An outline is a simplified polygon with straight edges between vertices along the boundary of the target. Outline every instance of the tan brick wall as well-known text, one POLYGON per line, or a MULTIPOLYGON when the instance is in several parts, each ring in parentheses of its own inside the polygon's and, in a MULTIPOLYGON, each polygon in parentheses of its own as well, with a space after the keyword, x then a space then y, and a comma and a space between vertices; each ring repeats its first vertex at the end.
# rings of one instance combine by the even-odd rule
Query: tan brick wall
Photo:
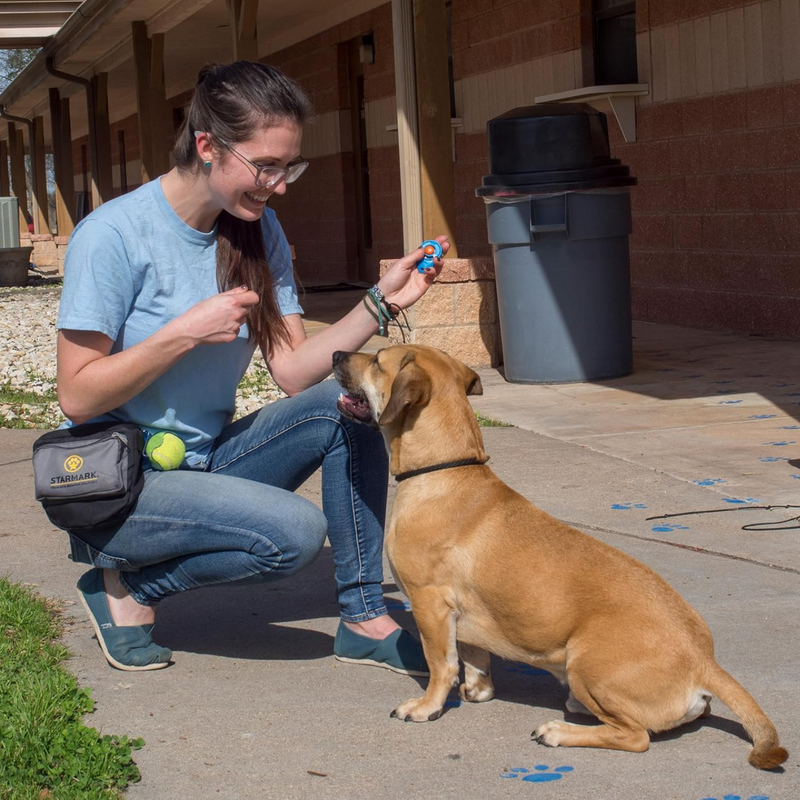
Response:
MULTIPOLYGON (((438 347, 472 367, 497 366, 501 360, 500 339, 493 265, 491 259, 446 259, 444 268, 437 281, 407 314, 412 332, 407 337, 411 342, 438 347)), ((400 343, 403 337, 393 326, 390 330, 390 342, 400 343)), ((394 262, 386 260, 381 262, 382 273, 394 262)))

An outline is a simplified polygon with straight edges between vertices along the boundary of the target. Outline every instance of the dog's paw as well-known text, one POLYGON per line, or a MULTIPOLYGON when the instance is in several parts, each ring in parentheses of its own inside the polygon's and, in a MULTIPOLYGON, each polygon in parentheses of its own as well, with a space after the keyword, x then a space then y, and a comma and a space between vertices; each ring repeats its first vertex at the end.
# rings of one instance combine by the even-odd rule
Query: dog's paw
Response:
POLYGON ((422 722, 433 721, 439 718, 443 712, 443 707, 430 704, 425 702, 425 697, 422 697, 409 700, 402 704, 391 712, 390 717, 399 719, 402 721, 422 722))
POLYGON ((490 701, 495 695, 494 687, 490 681, 487 685, 486 683, 472 685, 468 688, 466 683, 462 683, 459 688, 461 698, 466 701, 476 703, 490 701))
POLYGON ((558 747, 566 737, 566 729, 570 724, 557 720, 552 720, 537 727, 531 734, 532 738, 541 744, 551 747, 558 747))

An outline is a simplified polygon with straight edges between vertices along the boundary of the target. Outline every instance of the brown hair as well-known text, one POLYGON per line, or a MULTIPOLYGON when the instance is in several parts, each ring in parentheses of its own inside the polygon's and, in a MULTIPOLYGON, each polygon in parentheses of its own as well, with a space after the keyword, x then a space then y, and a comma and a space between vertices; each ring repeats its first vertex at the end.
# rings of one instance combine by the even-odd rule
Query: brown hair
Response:
MULTIPOLYGON (((195 141, 195 131, 207 132, 217 139, 233 144, 245 141, 253 136, 257 128, 277 125, 287 121, 302 125, 313 113, 309 99, 299 86, 276 68, 256 62, 240 61, 225 65, 208 65, 199 74, 193 96, 183 123, 177 133, 173 154, 178 169, 182 171, 199 171, 201 164, 195 141)), ((247 320, 250 338, 271 351, 273 344, 287 340, 289 334, 276 302, 271 272, 268 264, 260 220, 251 222, 240 219, 223 210, 217 219, 217 281, 220 292, 244 284, 259 294, 260 301, 250 309, 247 320)))

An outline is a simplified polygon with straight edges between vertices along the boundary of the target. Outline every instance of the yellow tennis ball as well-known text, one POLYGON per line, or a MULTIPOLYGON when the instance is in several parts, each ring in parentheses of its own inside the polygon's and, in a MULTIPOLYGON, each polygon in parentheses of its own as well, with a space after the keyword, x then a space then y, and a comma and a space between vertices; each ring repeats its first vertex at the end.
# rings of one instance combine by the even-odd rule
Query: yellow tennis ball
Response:
POLYGON ((145 453, 154 468, 158 470, 173 470, 178 468, 183 462, 185 455, 185 445, 179 437, 169 432, 159 432, 149 438, 145 448, 145 453))

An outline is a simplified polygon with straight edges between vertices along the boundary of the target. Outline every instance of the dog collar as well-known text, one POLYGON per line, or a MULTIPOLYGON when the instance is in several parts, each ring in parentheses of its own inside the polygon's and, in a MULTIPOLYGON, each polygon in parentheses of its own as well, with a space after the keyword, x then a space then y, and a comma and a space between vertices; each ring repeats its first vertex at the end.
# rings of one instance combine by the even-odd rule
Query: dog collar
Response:
POLYGON ((395 480, 399 482, 422 474, 464 466, 472 466, 483 465, 487 463, 488 457, 484 460, 476 459, 466 459, 439 464, 408 471, 399 474, 395 476, 395 480))

